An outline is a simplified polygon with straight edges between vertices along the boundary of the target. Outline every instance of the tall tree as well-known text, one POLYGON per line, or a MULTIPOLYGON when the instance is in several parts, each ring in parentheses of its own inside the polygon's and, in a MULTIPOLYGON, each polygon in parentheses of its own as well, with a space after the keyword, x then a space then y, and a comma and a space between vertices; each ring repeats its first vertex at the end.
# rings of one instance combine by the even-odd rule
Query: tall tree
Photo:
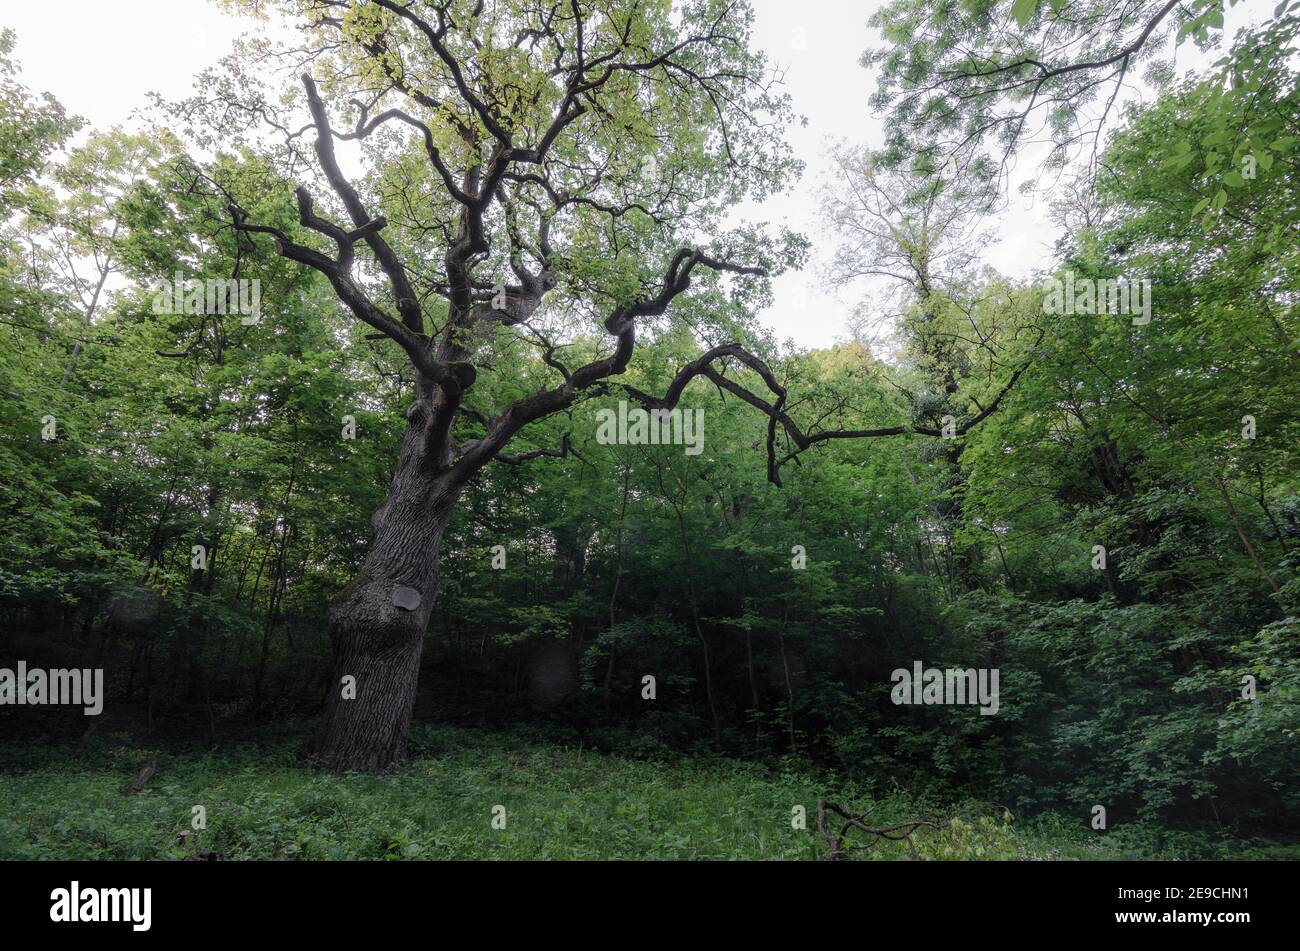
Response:
MULTIPOLYGON (((438 550, 451 513, 467 483, 490 462, 568 455, 570 442, 510 452, 525 428, 614 389, 651 410, 672 410, 695 377, 706 379, 768 415, 768 475, 778 485, 783 464, 827 440, 941 432, 912 422, 872 429, 803 427, 785 410, 787 392, 769 365, 745 345, 749 310, 766 292, 762 277, 791 258, 795 244, 749 230, 723 230, 724 213, 745 196, 764 197, 794 168, 778 130, 791 116, 762 56, 749 48, 750 6, 726 0, 639 3, 440 0, 286 0, 278 6, 302 20, 306 45, 279 55, 314 64, 301 78, 310 120, 300 131, 270 103, 228 82, 216 105, 229 117, 235 104, 286 132, 293 161, 302 132, 314 132, 314 162, 327 189, 296 188, 300 230, 258 220, 232 200, 233 225, 248 235, 270 235, 279 253, 324 275, 350 313, 404 353, 415 375, 407 426, 387 499, 373 517, 374 540, 357 576, 332 603, 329 615, 335 680, 312 756, 327 769, 387 769, 401 758, 414 700, 423 636, 438 589, 438 550), (661 397, 613 381, 630 368, 639 332, 661 329, 670 310, 690 321, 705 349, 671 376, 661 397), (377 173, 358 188, 344 170, 338 143, 358 140, 376 160, 377 173), (564 340, 578 320, 593 316, 614 340, 611 351, 592 353, 564 340)), ((956 429, 963 433, 994 410, 1011 379, 956 429)))

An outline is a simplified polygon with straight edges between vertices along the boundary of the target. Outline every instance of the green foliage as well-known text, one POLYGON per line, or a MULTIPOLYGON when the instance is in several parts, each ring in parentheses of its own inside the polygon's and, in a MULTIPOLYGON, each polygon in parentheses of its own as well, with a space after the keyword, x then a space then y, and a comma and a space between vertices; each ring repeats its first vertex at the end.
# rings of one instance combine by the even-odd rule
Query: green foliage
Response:
MULTIPOLYGON (((876 55, 900 135, 881 153, 842 149, 828 217, 850 240, 837 262, 844 285, 867 272, 905 283, 889 360, 861 340, 807 353, 777 343, 751 317, 771 292, 764 283, 703 279, 670 315, 639 324, 637 357, 617 382, 653 394, 716 341, 736 338, 771 362, 801 425, 889 428, 890 437, 823 441, 782 468, 783 488, 766 481, 767 445, 789 452, 788 436, 733 392, 697 379, 680 405, 704 413, 702 450, 601 443, 596 415, 621 399, 612 385, 520 434, 530 448, 571 444, 572 455, 487 466, 467 488, 445 534, 409 765, 394 777, 321 777, 300 768, 287 741, 222 752, 143 750, 130 736, 215 738, 236 725, 313 714, 328 687, 327 603, 358 571, 404 430, 413 384, 392 343, 368 339, 322 279, 229 227, 227 201, 304 242, 292 191, 274 160, 235 136, 197 164, 175 136, 106 130, 59 154, 76 123, 17 83, 8 33, 0 41, 0 271, 0 648, 5 658, 107 668, 111 740, 87 736, 81 758, 57 748, 0 776, 0 855, 97 858, 818 857, 821 842, 788 826, 791 805, 858 799, 888 821, 957 810, 965 799, 1006 804, 1018 817, 985 806, 916 843, 923 858, 1215 857, 1272 854, 1300 815, 1300 477, 1296 72, 1286 56, 1296 19, 1288 3, 1205 73, 1126 111, 1100 156, 1106 175, 1066 203, 1057 277, 1151 280, 1151 324, 1117 313, 1045 313, 1045 287, 975 270, 969 253, 991 205, 993 161, 954 169, 912 137, 965 134, 1025 109, 1024 93, 957 101, 926 84, 952 67, 975 89, 1017 58, 1097 31, 1113 4, 897 1, 876 17, 888 47, 876 55), (915 663, 1001 671, 1000 710, 892 704, 890 673, 915 663), (183 278, 235 275, 260 280, 265 318, 155 312, 153 295, 179 271, 183 278), (140 797, 119 794, 135 766, 156 755, 160 776, 140 797), (911 433, 987 414, 954 440, 911 433), (209 805, 209 830, 183 836, 193 803, 209 805), (1094 803, 1112 817, 1105 835, 1087 826, 1094 803), (492 734, 430 727, 432 722, 493 726, 492 734), (489 807, 502 803, 509 829, 491 831, 489 807), (96 271, 68 272, 68 257, 94 260, 96 271), (204 545, 209 567, 193 570, 193 545, 204 545)), ((567 363, 608 352, 598 319, 652 285, 680 236, 696 230, 775 268, 803 261, 805 241, 719 225, 741 194, 764 195, 795 163, 760 125, 740 133, 754 164, 733 174, 708 105, 667 84, 649 89, 616 81, 601 121, 556 152, 577 189, 583 162, 607 167, 617 188, 661 199, 665 222, 629 209, 615 227, 578 208, 547 319, 567 363)), ((376 140, 366 190, 408 260, 438 262, 453 207, 410 141, 376 140)), ((544 62, 499 42, 487 29, 477 82, 510 91, 500 120, 531 134, 556 105, 544 62)), ((553 379, 532 345, 499 329, 482 339, 475 407, 488 416, 553 379)), ((335 92, 391 66, 356 52, 395 23, 370 7, 354 7, 322 86, 335 92)), ((667 2, 611 14, 589 49, 594 57, 618 29, 653 47, 673 32, 667 2)), ((1223 3, 1195 3, 1159 29, 1212 43, 1223 3)), ((6 708, 4 728, 41 741, 82 734, 80 719, 21 720, 6 708)), ((1141 2, 1122 10, 1096 56, 1119 50, 1160 6, 1141 2)), ((702 69, 762 71, 762 58, 732 47, 703 56, 702 69)), ((453 129, 483 117, 444 110, 430 131, 441 149, 467 149, 453 129)), ((1069 152, 1087 91, 1052 126, 1058 151, 1069 152)), ((441 89, 453 80, 427 55, 402 65, 441 89)), ((732 15, 730 4, 687 3, 691 23, 732 15)), ((787 119, 789 103, 763 89, 749 105, 787 119)), ((529 4, 501 3, 502 18, 529 16, 529 4)), ((431 302, 423 317, 439 327, 447 306, 431 302)), ((1043 92, 1081 92, 1059 76, 1043 92)), ((238 76, 204 87, 225 95, 238 76)))
MULTIPOLYGON (((442 729, 417 731, 417 746, 425 750, 398 777, 322 776, 296 764, 289 745, 271 738, 222 753, 168 752, 118 744, 113 738, 89 743, 79 757, 56 749, 38 755, 0 747, 7 768, 0 775, 0 858, 130 859, 429 860, 464 859, 817 859, 826 853, 812 818, 826 782, 804 774, 716 758, 653 765, 575 747, 522 742, 519 737, 442 729), (145 757, 157 762, 157 773, 138 795, 124 792, 145 757), (808 829, 792 827, 793 805, 807 807, 808 829), (195 805, 205 805, 206 829, 191 827, 195 805), (506 828, 491 827, 494 805, 505 806, 506 828)), ((1044 817, 1024 827, 1008 814, 966 812, 949 826, 916 835, 917 855, 922 860, 1177 857, 1223 856, 1212 846, 1135 829, 1085 840, 1063 816, 1044 817)), ((914 819, 928 804, 892 793, 869 802, 872 821, 883 824, 914 819)), ((910 858, 907 844, 892 841, 860 855, 877 859, 910 858)))

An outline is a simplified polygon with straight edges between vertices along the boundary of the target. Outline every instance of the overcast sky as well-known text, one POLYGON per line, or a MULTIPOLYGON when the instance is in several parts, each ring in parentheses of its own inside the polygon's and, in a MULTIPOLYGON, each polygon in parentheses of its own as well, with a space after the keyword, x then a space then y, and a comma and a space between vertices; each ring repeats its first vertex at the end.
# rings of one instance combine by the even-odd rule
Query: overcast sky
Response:
MULTIPOLYGON (((17 54, 26 86, 53 94, 70 110, 101 129, 115 124, 132 125, 131 113, 146 104, 146 93, 156 91, 171 99, 188 94, 193 76, 222 56, 250 22, 224 13, 213 0, 62 0, 57 5, 6 1, 0 12, 0 24, 18 31, 17 54)), ((830 249, 818 226, 816 186, 828 169, 824 159, 827 141, 842 139, 874 146, 882 143, 881 124, 867 106, 873 78, 857 62, 862 52, 875 41, 866 22, 882 0, 754 0, 757 15, 754 40, 784 72, 797 111, 808 118, 807 126, 792 128, 789 137, 797 155, 807 163, 805 178, 784 195, 755 211, 766 219, 785 222, 808 235, 822 256, 830 249)), ((845 333, 850 301, 840 301, 821 290, 815 261, 803 272, 778 279, 776 305, 762 316, 779 334, 807 347, 826 346, 845 333)), ((1047 222, 1043 200, 1033 201, 1013 192, 1000 223, 1001 240, 985 249, 985 261, 1007 275, 1023 277, 1049 263, 1056 230, 1047 222)), ((1273 3, 1260 0, 1230 10, 1229 30, 1242 21, 1266 16, 1273 3)), ((1180 68, 1197 61, 1182 49, 1180 68)))

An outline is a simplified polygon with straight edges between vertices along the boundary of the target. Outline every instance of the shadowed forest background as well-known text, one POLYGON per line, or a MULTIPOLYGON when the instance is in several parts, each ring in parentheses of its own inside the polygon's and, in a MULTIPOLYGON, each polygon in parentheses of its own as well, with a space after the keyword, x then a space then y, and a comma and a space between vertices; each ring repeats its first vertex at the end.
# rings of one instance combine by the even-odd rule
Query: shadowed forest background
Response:
MULTIPOLYGON (((837 176, 824 183, 830 284, 873 277, 869 311, 891 318, 826 350, 798 351, 747 316, 769 291, 713 275, 643 330, 622 385, 660 394, 679 369, 725 339, 739 339, 773 368, 802 419, 852 427, 934 427, 981 412, 1015 374, 994 412, 954 439, 902 434, 823 443, 798 454, 769 482, 770 418, 712 379, 695 378, 678 406, 703 411, 703 450, 599 443, 597 413, 628 397, 614 387, 530 426, 512 450, 567 446, 569 451, 488 465, 467 485, 441 542, 440 590, 426 630, 408 758, 394 776, 333 776, 308 770, 296 756, 332 688, 327 603, 355 576, 394 473, 415 381, 401 351, 347 314, 324 277, 229 227, 231 194, 254 216, 302 237, 291 181, 253 146, 197 151, 177 123, 149 134, 93 129, 23 83, 10 32, 0 45, 0 666, 104 668, 105 713, 0 706, 0 857, 179 857, 786 856, 824 855, 811 815, 819 796, 892 821, 958 812, 966 818, 922 841, 925 858, 1294 855, 1300 805, 1300 322, 1296 316, 1300 107, 1293 56, 1296 13, 1240 36, 1222 63, 1113 116, 1092 177, 1041 181, 1066 234, 1037 282, 1010 280, 973 256, 995 219, 997 162, 974 162, 968 179, 949 179, 893 141, 880 150, 838 145, 837 176), (1000 669, 1000 708, 894 705, 891 671, 923 665, 1000 669), (1109 313, 1045 313, 1045 282, 1068 271, 1077 279, 1149 278, 1151 323, 1109 313), (157 312, 156 289, 175 275, 258 278, 263 317, 157 312), (187 832, 191 803, 208 803, 209 829, 187 832), (487 810, 503 801, 511 824, 494 838, 487 810), (142 790, 124 792, 147 762, 157 770, 142 790), (790 828, 796 804, 809 810, 809 831, 790 828), (1093 805, 1105 805, 1108 830, 1089 828, 1093 805)), ((497 336, 474 396, 496 407, 533 391, 549 370, 537 348, 497 336)), ((372 191, 399 205, 409 168, 397 160, 376 171, 372 191)), ((767 261, 774 271, 805 263, 806 239, 784 235, 767 261)), ((590 323, 556 351, 590 359, 608 344, 590 323)))

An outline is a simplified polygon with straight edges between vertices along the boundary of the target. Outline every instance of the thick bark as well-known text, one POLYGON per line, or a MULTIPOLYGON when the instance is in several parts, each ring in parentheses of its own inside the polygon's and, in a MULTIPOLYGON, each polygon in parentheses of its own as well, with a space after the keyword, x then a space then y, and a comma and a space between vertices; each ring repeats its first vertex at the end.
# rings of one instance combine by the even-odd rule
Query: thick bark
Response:
MULTIPOLYGON (((310 757, 316 765, 334 771, 388 771, 398 766, 403 756, 415 700, 424 632, 437 596, 439 544, 459 492, 429 461, 427 432, 423 419, 412 418, 386 502, 374 515, 374 540, 359 574, 330 605, 329 620, 334 669, 324 717, 310 757)), ((421 404, 415 404, 413 416, 422 418, 421 404)))

